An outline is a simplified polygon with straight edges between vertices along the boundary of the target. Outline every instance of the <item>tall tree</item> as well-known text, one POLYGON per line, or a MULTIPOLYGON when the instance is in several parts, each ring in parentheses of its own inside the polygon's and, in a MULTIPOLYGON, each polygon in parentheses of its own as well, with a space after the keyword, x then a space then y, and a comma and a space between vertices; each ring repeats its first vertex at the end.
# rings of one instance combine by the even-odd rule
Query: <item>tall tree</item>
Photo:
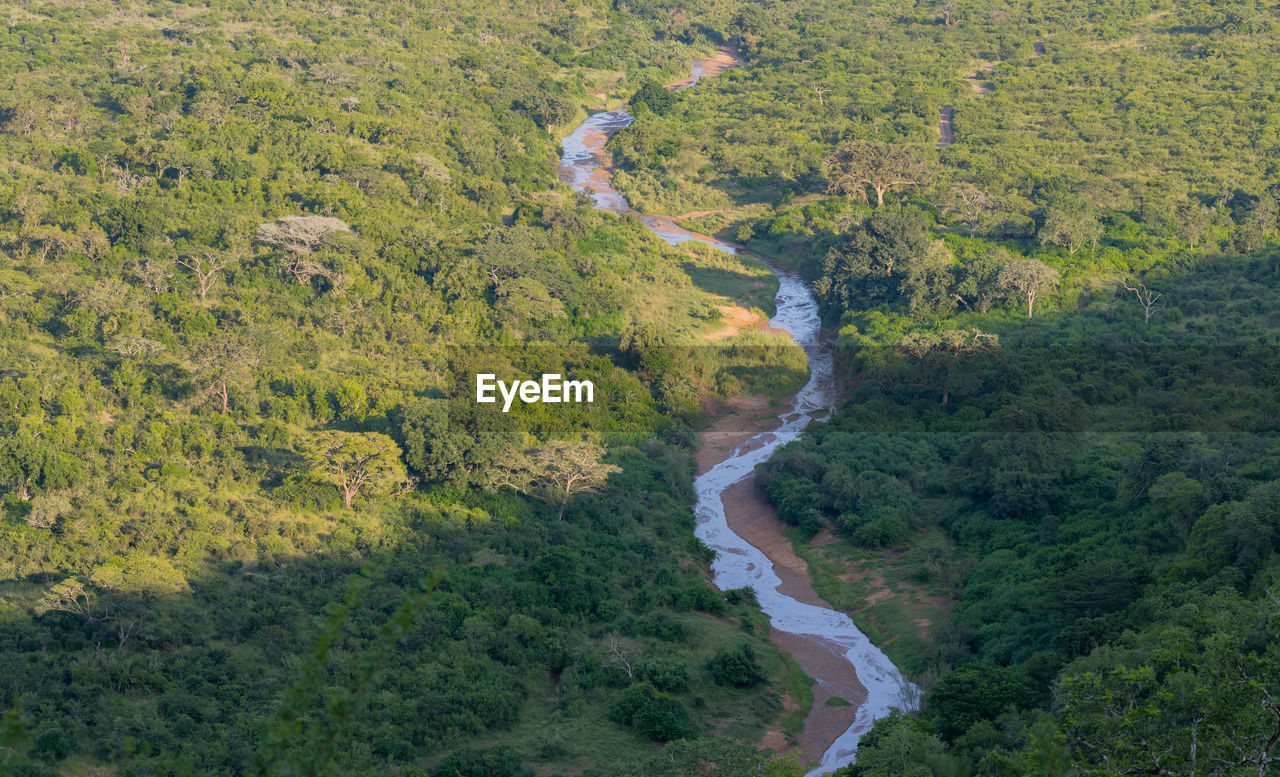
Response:
POLYGON ((958 302, 981 313, 987 312, 994 301, 1006 296, 1008 290, 1001 285, 1000 276, 1005 266, 1014 261, 1013 255, 1004 247, 996 247, 985 254, 969 261, 963 270, 961 280, 957 287, 955 296, 958 302))
POLYGON ((877 207, 883 206, 885 192, 922 184, 927 174, 927 168, 921 155, 915 147, 870 140, 856 140, 842 144, 826 156, 825 161, 829 170, 827 192, 866 201, 868 188, 875 192, 877 207))
POLYGON ((1095 251, 1097 244, 1103 233, 1103 228, 1096 213, 1090 208, 1077 204, 1051 207, 1038 234, 1039 242, 1044 245, 1058 245, 1067 248, 1071 256, 1086 245, 1091 245, 1095 251))
POLYGON ((843 241, 830 249, 824 259, 822 274, 814 286, 820 298, 842 312, 867 307, 896 294, 901 286, 894 281, 894 272, 924 259, 930 246, 924 216, 918 209, 907 207, 878 209, 865 223, 854 228, 843 241))
POLYGON ((1122 288, 1133 293, 1144 309, 1144 323, 1149 323, 1153 315, 1162 308, 1156 306, 1162 295, 1153 291, 1148 289, 1143 283, 1138 283, 1132 286, 1127 280, 1122 282, 1122 288))
POLYGON ((241 260, 242 254, 237 250, 223 252, 207 247, 199 247, 182 254, 174 261, 177 265, 187 269, 196 281, 198 293, 202 302, 206 299, 207 293, 219 279, 223 273, 241 260))
POLYGON ((273 223, 259 224, 256 234, 258 241, 284 251, 282 269, 293 275, 299 284, 307 286, 314 278, 331 275, 331 271, 312 257, 335 235, 352 233, 350 227, 339 219, 320 216, 283 216, 273 223))
POLYGON ((954 292, 956 263, 953 255, 944 242, 937 240, 930 242, 923 252, 906 260, 900 287, 901 294, 906 297, 910 309, 914 311, 927 310, 938 311, 954 309, 956 300, 954 292))
POLYGON ((1024 258, 1014 260, 1003 267, 1000 272, 999 281, 1001 286, 1026 300, 1028 319, 1033 316, 1034 303, 1044 291, 1056 287, 1061 280, 1058 271, 1034 259, 1024 258))
POLYGON ((968 228, 970 238, 975 237, 978 228, 987 218, 997 210, 998 203, 973 184, 966 182, 960 182, 948 191, 947 202, 943 209, 945 213, 956 215, 962 218, 968 228))
POLYGON ((407 480, 399 446, 387 436, 375 433, 357 433, 329 430, 320 433, 302 445, 302 452, 308 463, 314 477, 337 487, 342 495, 345 508, 350 508, 355 497, 362 491, 386 490, 407 480))
POLYGON ((107 621, 115 625, 118 641, 117 650, 124 650, 131 641, 141 634, 150 615, 155 601, 160 597, 190 591, 185 578, 166 560, 134 552, 122 557, 115 557, 93 568, 85 578, 71 578, 52 587, 41 604, 42 609, 68 612, 92 621, 107 621))
POLYGON ((252 384, 255 370, 261 357, 261 347, 251 337, 240 331, 220 330, 211 337, 197 344, 191 352, 190 363, 197 389, 196 400, 212 400, 218 404, 222 416, 227 415, 232 389, 247 387, 252 384))
POLYGON ((544 445, 527 450, 512 459, 505 468, 500 483, 522 492, 530 493, 559 508, 562 517, 570 499, 577 494, 595 492, 603 487, 609 475, 620 471, 620 467, 600 461, 604 454, 604 448, 593 442, 551 441, 544 445))

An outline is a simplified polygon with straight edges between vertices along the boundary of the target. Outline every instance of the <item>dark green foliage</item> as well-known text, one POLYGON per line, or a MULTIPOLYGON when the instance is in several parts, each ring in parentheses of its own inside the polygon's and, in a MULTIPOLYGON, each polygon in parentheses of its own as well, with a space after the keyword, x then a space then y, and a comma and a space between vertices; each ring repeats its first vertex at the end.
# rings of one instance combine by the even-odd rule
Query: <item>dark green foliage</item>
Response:
POLYGON ((518 754, 509 748, 493 748, 484 750, 461 750, 448 754, 432 772, 433 777, 531 777, 535 774, 532 770, 524 768, 518 754))
POLYGON ((678 98, 676 92, 665 88, 654 80, 644 82, 635 92, 629 103, 635 110, 643 113, 644 109, 639 107, 642 103, 649 111, 660 115, 665 113, 674 105, 678 98))
POLYGON ((36 734, 32 750, 37 757, 47 761, 59 761, 71 753, 71 745, 65 732, 59 728, 48 728, 36 734))
POLYGON ((766 681, 767 678, 751 646, 745 643, 733 648, 720 648, 707 664, 707 668, 716 684, 743 688, 755 687, 766 681))
MULTIPOLYGON (((693 4, 706 31, 595 0, 553 21, 463 0, 432 10, 357 2, 332 15, 273 1, 246 5, 217 0, 196 6, 96 1, 7 20, 0 34, 0 323, 0 689, 6 715, 0 738, 0 773, 49 774, 58 767, 125 774, 411 774, 455 751, 453 771, 519 774, 524 762, 576 762, 582 750, 569 736, 540 755, 531 730, 544 723, 569 731, 603 722, 616 694, 599 682, 600 634, 625 631, 638 656, 659 656, 676 641, 684 659, 649 658, 643 676, 699 708, 679 719, 681 732, 730 715, 754 727, 770 708, 762 692, 743 715, 688 672, 711 648, 689 646, 690 637, 745 638, 729 623, 690 630, 682 612, 722 612, 726 604, 704 579, 706 553, 692 542, 690 427, 701 394, 731 357, 705 353, 697 375, 677 385, 642 378, 613 349, 629 321, 656 317, 681 339, 697 336, 716 297, 689 280, 689 251, 670 248, 636 221, 599 213, 558 181, 559 136, 591 100, 592 57, 626 90, 676 79, 730 10, 693 4), (517 450, 587 441, 617 473, 605 492, 557 500, 555 510, 505 485, 517 450), (595 381, 596 403, 478 414, 470 380, 481 369, 512 377, 554 372, 595 381), (378 440, 386 477, 359 487, 345 510, 338 463, 315 443, 326 438, 378 440), (510 736, 514 753, 461 754, 464 749, 510 736), (423 605, 424 574, 440 566, 448 574, 423 605), (661 570, 670 573, 659 591, 647 585, 661 570), (679 302, 654 313, 652 298, 679 302)), ((618 730, 619 747, 596 759, 608 771, 649 745, 618 730)))
POLYGON ((967 731, 976 721, 996 718, 1008 709, 1028 706, 1029 694, 1021 681, 1011 670, 983 663, 972 663, 960 666, 950 672, 931 689, 927 698, 926 712, 936 723, 940 736, 949 741, 967 731))
POLYGON ((610 719, 656 741, 665 742, 689 737, 692 733, 689 724, 688 713, 678 700, 666 694, 659 692, 650 684, 642 683, 629 687, 610 710, 610 719))
POLYGON ((683 663, 672 659, 654 658, 640 661, 636 668, 636 676, 641 680, 651 684, 660 691, 679 692, 686 690, 689 682, 689 674, 688 667, 683 663))

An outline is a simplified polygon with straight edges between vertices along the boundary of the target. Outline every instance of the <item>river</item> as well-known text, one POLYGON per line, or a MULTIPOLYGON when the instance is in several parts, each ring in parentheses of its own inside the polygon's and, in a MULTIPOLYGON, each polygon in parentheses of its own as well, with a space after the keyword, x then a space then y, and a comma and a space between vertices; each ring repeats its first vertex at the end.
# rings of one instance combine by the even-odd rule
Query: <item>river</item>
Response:
MULTIPOLYGON (((752 479, 756 465, 768 459, 778 447, 799 438, 804 428, 817 418, 826 418, 835 408, 834 360, 830 347, 822 341, 818 306, 806 283, 791 269, 767 262, 781 281, 770 326, 787 332, 805 350, 809 361, 809 382, 796 394, 775 428, 747 438, 724 459, 696 477, 696 535, 719 554, 712 566, 715 584, 722 590, 751 586, 755 589, 762 611, 770 618, 775 642, 790 652, 821 688, 857 704, 852 723, 825 746, 811 775, 826 774, 854 760, 858 740, 874 721, 896 707, 908 706, 917 693, 882 651, 863 634, 846 614, 833 610, 814 594, 802 601, 786 592, 773 560, 734 531, 726 507, 725 492, 752 479)), ((576 190, 591 194, 597 207, 616 213, 635 213, 656 234, 671 245, 694 240, 733 254, 740 250, 734 244, 688 231, 666 216, 637 213, 611 184, 612 174, 605 146, 609 137, 633 121, 625 108, 594 113, 562 140, 561 178, 576 190)), ((669 88, 686 88, 741 62, 726 48, 713 57, 694 61, 691 77, 669 88)))

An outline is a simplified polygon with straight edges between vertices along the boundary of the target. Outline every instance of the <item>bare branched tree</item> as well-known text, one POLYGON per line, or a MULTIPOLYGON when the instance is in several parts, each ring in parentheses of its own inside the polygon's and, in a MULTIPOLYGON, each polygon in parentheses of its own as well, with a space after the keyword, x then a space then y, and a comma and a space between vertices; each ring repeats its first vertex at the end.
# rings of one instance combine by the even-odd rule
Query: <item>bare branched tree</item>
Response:
POLYGON ((159 294, 168 292, 170 288, 169 282, 171 275, 168 267, 163 263, 155 259, 147 259, 138 266, 135 272, 139 281, 154 294, 159 294))
POLYGON ((605 638, 605 654, 604 665, 616 668, 624 672, 630 682, 634 678, 635 660, 633 652, 629 649, 616 632, 612 632, 605 638))
POLYGON ((238 263, 242 257, 242 253, 238 250, 227 252, 219 252, 212 249, 199 251, 195 253, 179 257, 174 261, 178 266, 186 268, 196 280, 200 300, 204 301, 210 288, 215 284, 225 270, 238 263))
POLYGON ((1131 286, 1127 280, 1122 283, 1122 287, 1126 290, 1134 293, 1137 299, 1143 307, 1144 311, 1144 324, 1149 323, 1153 315, 1163 309, 1163 306, 1157 306, 1157 302, 1161 299, 1162 295, 1149 290, 1144 284, 1140 283, 1135 286, 1131 286))
POLYGON ((997 204, 995 200, 984 193, 976 186, 970 183, 963 182, 953 187, 950 193, 950 201, 944 208, 944 212, 960 216, 965 222, 969 230, 969 237, 974 237, 978 228, 986 216, 996 210, 997 204))
POLYGON ((291 273, 300 285, 308 285, 315 277, 330 277, 330 271, 324 264, 311 258, 325 243, 332 234, 351 233, 350 227, 339 219, 320 216, 286 216, 273 223, 261 224, 257 230, 257 239, 261 242, 280 249, 286 253, 281 264, 283 271, 291 273))

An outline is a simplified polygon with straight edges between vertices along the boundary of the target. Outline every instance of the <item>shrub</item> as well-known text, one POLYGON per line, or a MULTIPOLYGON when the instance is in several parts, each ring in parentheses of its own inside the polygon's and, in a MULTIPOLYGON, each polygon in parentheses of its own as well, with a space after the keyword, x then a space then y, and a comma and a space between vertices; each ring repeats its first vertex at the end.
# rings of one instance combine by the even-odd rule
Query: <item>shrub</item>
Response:
POLYGON ((758 686, 767 678, 750 645, 744 643, 737 648, 720 648, 709 661, 707 666, 716 684, 744 688, 758 686))
POLYGON ((688 737, 691 733, 687 712, 677 699, 659 692, 649 683, 634 685, 626 690, 610 712, 610 719, 656 741, 664 742, 688 737))
POLYGON ((534 772, 523 767, 519 755, 510 748, 500 747, 491 749, 475 750, 466 749, 457 751, 446 756, 432 773, 433 777, 533 777, 534 772))
POLYGON ((638 664, 636 674, 641 680, 649 682, 658 689, 663 691, 676 692, 684 691, 687 687, 689 679, 688 669, 684 663, 674 659, 655 658, 642 661, 638 664))
POLYGON ((34 751, 37 756, 46 761, 57 761, 67 757, 71 751, 70 743, 64 731, 59 728, 51 728, 43 731, 36 736, 34 743, 34 751))

